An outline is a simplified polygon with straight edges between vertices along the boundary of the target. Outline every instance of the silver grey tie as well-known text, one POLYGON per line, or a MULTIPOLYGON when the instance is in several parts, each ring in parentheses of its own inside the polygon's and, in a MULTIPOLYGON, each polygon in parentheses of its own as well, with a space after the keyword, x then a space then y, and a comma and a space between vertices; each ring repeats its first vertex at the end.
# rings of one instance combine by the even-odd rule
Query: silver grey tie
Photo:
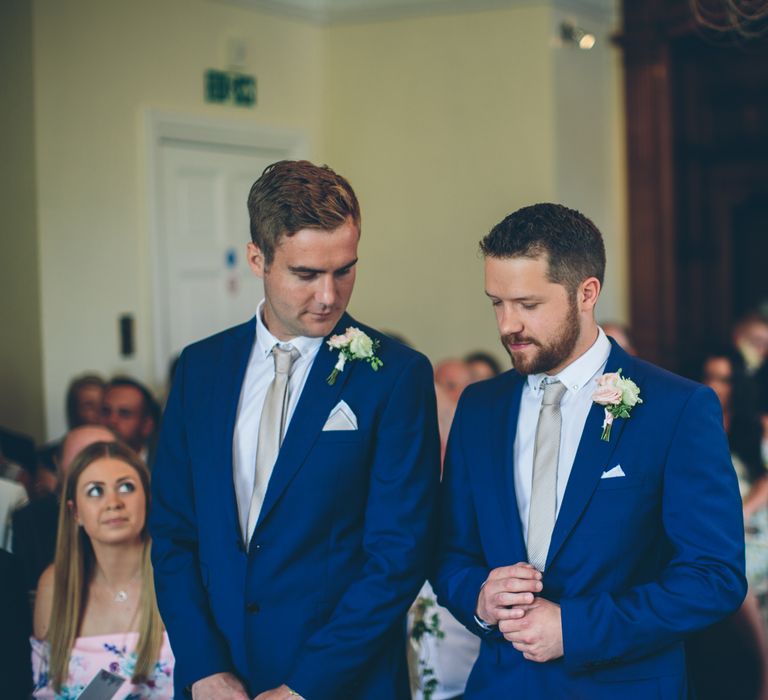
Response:
POLYGON ((556 507, 557 471, 560 445, 561 425, 560 402, 567 388, 558 380, 550 382, 544 381, 543 399, 536 430, 531 497, 529 515, 527 547, 529 563, 540 571, 544 571, 551 538, 555 523, 556 507))
POLYGON ((299 355, 298 351, 289 345, 284 349, 275 344, 272 350, 275 368, 275 375, 267 390, 260 420, 255 467, 255 477, 244 538, 247 545, 254 530, 263 503, 267 488, 280 448, 285 433, 289 395, 288 386, 291 368, 294 361, 299 355))

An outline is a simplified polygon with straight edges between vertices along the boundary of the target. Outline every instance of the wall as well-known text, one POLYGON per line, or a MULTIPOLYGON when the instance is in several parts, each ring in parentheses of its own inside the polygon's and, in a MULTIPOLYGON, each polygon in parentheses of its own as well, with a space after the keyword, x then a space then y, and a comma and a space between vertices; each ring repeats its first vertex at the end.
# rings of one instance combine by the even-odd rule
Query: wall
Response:
POLYGON ((314 145, 322 142, 319 104, 323 100, 322 47, 324 29, 203 0, 133 0, 124 4, 94 0, 34 0, 36 125, 45 383, 48 390, 47 413, 48 434, 57 435, 64 430, 63 395, 69 378, 87 369, 103 373, 128 372, 160 386, 164 378, 152 376, 151 268, 149 252, 143 122, 147 108, 304 129, 314 145), (210 67, 226 68, 228 40, 233 37, 243 39, 248 50, 245 71, 257 74, 259 95, 256 109, 205 105, 203 98, 203 73, 210 67), (118 355, 117 316, 129 312, 136 317, 137 354, 127 362, 118 355))
MULTIPOLYGON (((43 365, 47 435, 55 436, 64 430, 63 395, 69 378, 85 370, 132 373, 161 387, 163 377, 153 376, 152 283, 148 217, 144 119, 148 109, 306 131, 315 160, 329 163, 353 182, 364 208, 359 277, 351 311, 373 325, 401 333, 435 360, 485 347, 503 358, 490 305, 483 295, 482 262, 477 254, 477 241, 508 212, 531 202, 560 200, 583 209, 605 231, 609 270, 600 316, 626 319, 622 122, 618 57, 605 38, 593 52, 565 53, 553 43, 560 12, 543 0, 507 9, 322 27, 205 0, 135 0, 129 3, 106 3, 99 0, 33 0, 33 38, 38 247, 27 243, 26 254, 39 257, 42 342, 34 342, 25 362, 43 365), (258 76, 258 106, 252 110, 203 103, 203 72, 210 67, 226 68, 228 42, 235 37, 247 47, 244 70, 258 76), (118 355, 117 316, 131 312, 137 320, 137 355, 127 362, 118 355)), ((13 311, 20 319, 34 319, 35 285, 25 277, 25 301, 13 311)), ((25 225, 32 231, 34 206, 27 195, 25 225)), ((42 386, 24 379, 24 388, 32 387, 42 404, 42 386)))
POLYGON ((546 6, 346 26, 332 28, 327 71, 329 76, 328 151, 339 170, 348 176, 362 198, 363 233, 358 281, 351 308, 373 325, 400 332, 434 360, 484 347, 501 355, 491 307, 483 293, 482 263, 477 253, 478 241, 505 215, 521 205, 554 197, 554 96, 551 87, 552 57, 548 42, 550 14, 546 6))
POLYGON ((502 355, 490 306, 483 293, 482 263, 477 254, 477 241, 507 214, 524 205, 542 201, 557 201, 578 208, 592 218, 605 234, 608 262, 606 285, 598 309, 599 317, 626 320, 623 145, 619 52, 610 45, 608 24, 589 17, 574 18, 596 32, 599 44, 591 51, 563 48, 556 40, 564 13, 544 2, 527 7, 331 28, 329 50, 328 151, 335 166, 348 175, 361 197, 364 217, 360 272, 351 308, 373 324, 400 332, 435 361, 482 347, 502 355))
POLYGON ((571 21, 595 34, 597 42, 592 50, 582 50, 553 41, 554 71, 552 86, 555 102, 555 120, 554 143, 556 166, 556 201, 579 210, 591 218, 603 234, 606 248, 607 266, 605 283, 597 308, 598 319, 626 322, 628 318, 626 191, 625 140, 622 83, 621 52, 610 40, 612 27, 605 20, 593 16, 555 9, 552 14, 552 37, 558 37, 561 21, 571 21))
POLYGON ((30 5, 26 0, 6 0, 0 4, 0 66, 0 93, 3 97, 3 107, 0 111, 0 152, 3 158, 0 173, 0 209, 3 213, 0 229, 0 378, 0 426, 29 434, 38 440, 44 438, 44 400, 43 393, 39 275, 39 251, 37 231, 35 185, 32 20, 30 5))

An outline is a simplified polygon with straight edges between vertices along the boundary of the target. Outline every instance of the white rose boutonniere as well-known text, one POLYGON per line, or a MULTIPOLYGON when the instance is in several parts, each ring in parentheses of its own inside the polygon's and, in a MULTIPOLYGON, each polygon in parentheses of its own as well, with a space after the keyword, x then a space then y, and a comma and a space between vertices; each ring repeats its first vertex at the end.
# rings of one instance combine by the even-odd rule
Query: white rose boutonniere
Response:
POLYGON ((603 374, 597 381, 598 386, 592 396, 592 400, 598 404, 604 406, 605 414, 602 430, 601 440, 609 442, 612 424, 615 418, 630 418, 630 411, 634 406, 644 402, 639 397, 640 389, 631 379, 621 376, 621 368, 617 372, 603 374))
POLYGON ((339 350, 339 356, 333 370, 326 380, 329 385, 333 385, 339 373, 343 371, 347 361, 356 360, 364 360, 369 363, 372 369, 376 372, 384 363, 374 354, 380 344, 380 340, 374 340, 358 328, 354 327, 348 327, 343 335, 334 335, 326 342, 330 348, 339 350))

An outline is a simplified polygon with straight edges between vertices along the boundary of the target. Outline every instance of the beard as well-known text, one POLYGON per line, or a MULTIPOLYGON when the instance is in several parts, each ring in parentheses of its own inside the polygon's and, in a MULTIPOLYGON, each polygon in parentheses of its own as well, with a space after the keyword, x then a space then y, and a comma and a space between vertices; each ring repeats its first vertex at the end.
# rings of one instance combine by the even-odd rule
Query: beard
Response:
POLYGON ((561 331, 547 342, 517 334, 508 334, 501 337, 502 343, 509 354, 514 368, 517 372, 523 375, 530 375, 548 372, 560 366, 569 358, 577 343, 580 333, 580 329, 577 304, 575 298, 571 298, 568 312, 563 322, 559 327, 561 331), (539 349, 531 356, 526 357, 524 353, 512 351, 511 345, 527 341, 539 349))

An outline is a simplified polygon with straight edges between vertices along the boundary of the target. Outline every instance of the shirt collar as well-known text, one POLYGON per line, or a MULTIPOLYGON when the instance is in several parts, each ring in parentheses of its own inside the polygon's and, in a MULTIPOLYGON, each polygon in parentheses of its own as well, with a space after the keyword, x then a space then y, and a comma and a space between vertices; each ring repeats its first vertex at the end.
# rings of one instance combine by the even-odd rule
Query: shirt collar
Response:
POLYGON ((298 351, 302 358, 311 357, 317 353, 323 342, 323 338, 319 338, 300 336, 292 338, 290 341, 280 341, 268 330, 263 321, 262 314, 263 314, 264 300, 262 300, 257 307, 256 316, 256 347, 258 351, 258 357, 265 360, 270 354, 275 344, 284 347, 289 344, 298 351))
MULTIPOLYGON (((611 344, 602 328, 598 327, 598 338, 587 351, 552 378, 558 380, 564 384, 569 392, 576 393, 586 385, 605 365, 611 350, 611 344)), ((550 375, 543 373, 527 376, 528 388, 535 393, 540 392, 542 381, 550 375)))

